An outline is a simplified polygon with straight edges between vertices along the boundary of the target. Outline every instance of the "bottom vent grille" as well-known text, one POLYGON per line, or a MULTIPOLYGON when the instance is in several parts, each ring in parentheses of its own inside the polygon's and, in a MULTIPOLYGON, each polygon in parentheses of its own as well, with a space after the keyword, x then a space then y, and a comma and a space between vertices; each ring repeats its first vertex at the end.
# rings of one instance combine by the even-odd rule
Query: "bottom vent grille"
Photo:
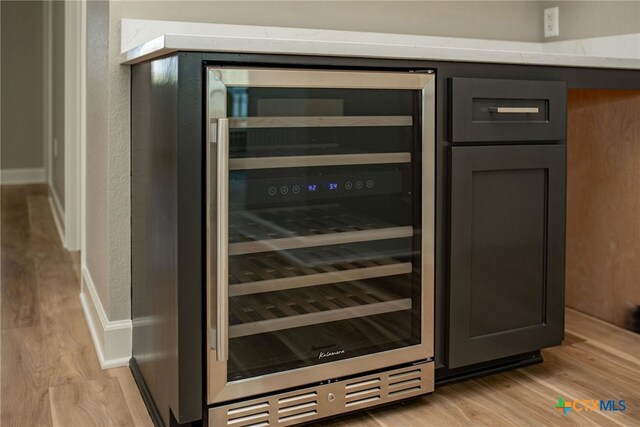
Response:
POLYGON ((269 413, 266 411, 261 413, 229 419, 227 424, 230 426, 237 426, 235 425, 246 426, 251 425, 250 423, 257 421, 261 419, 266 419, 269 417, 269 413))
POLYGON ((388 392, 389 397, 400 397, 405 394, 418 394, 422 389, 423 378, 422 373, 422 369, 414 369, 389 375, 388 378, 389 379, 388 392))
POLYGON ((318 392, 314 391, 293 395, 283 398, 278 399, 278 409, 277 407, 278 421, 279 425, 312 416, 317 414, 318 398, 318 392))
POLYGON ((374 396, 350 401, 345 403, 345 407, 349 408, 358 405, 362 405, 371 403, 381 399, 381 395, 379 394, 374 396))
POLYGON ((378 377, 370 379, 347 383, 345 386, 345 406, 347 408, 371 403, 381 399, 382 395, 382 386, 383 382, 381 377, 378 377))
POLYGON ((414 367, 404 370, 395 371, 385 376, 345 384, 345 407, 348 408, 364 405, 369 406, 379 400, 387 401, 403 397, 403 395, 409 396, 422 393, 423 388, 423 372, 421 367, 414 367))
POLYGON ((226 425, 230 426, 255 427, 261 426, 260 427, 269 425, 268 419, 269 419, 269 401, 263 401, 261 402, 254 402, 252 403, 234 407, 227 410, 227 421, 226 425))
POLYGON ((392 397, 399 396, 399 395, 408 393, 417 394, 422 390, 422 387, 418 386, 414 387, 395 391, 389 393, 389 396, 392 397))
POLYGON ((227 412, 228 415, 233 415, 252 412, 256 410, 264 409, 269 407, 269 403, 267 402, 261 402, 263 403, 259 403, 230 409, 227 412))
POLYGON ((209 409, 209 426, 250 427, 287 426, 319 419, 396 400, 404 399, 433 391, 434 383, 434 370, 433 361, 421 364, 374 375, 370 375, 343 381, 339 381, 310 388, 265 397, 258 399, 220 406, 209 409))

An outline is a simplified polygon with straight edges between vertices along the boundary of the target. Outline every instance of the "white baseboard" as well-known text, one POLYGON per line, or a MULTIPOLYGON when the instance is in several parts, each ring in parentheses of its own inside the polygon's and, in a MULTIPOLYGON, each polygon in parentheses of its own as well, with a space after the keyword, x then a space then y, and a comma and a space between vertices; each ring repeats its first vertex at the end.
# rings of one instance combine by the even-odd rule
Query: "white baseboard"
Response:
POLYGON ((132 323, 131 319, 115 321, 109 321, 95 289, 94 283, 86 266, 82 266, 82 290, 80 294, 80 300, 89 328, 95 348, 101 367, 104 369, 123 366, 127 366, 131 357, 132 349, 132 323))
POLYGON ((49 195, 48 199, 54 222, 60 238, 63 247, 65 247, 65 226, 64 217, 65 219, 64 209, 61 204, 59 200, 58 196, 53 186, 50 185, 49 191, 49 195))
POLYGON ((4 169, 0 170, 0 184, 5 185, 31 184, 36 183, 45 183, 45 173, 43 168, 30 168, 28 169, 4 169))

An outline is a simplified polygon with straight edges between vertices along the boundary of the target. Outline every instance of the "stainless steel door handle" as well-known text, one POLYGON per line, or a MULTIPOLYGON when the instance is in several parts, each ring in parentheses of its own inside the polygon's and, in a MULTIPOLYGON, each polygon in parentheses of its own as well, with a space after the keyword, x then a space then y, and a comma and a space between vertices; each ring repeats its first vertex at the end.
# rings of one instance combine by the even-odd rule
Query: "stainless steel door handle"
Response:
POLYGON ((224 361, 228 360, 228 262, 228 213, 229 151, 229 121, 226 117, 218 120, 217 137, 217 164, 218 168, 217 175, 217 231, 218 235, 217 244, 217 296, 218 304, 217 317, 216 352, 218 361, 224 361))
POLYGON ((208 247, 208 283, 207 290, 210 302, 212 297, 211 292, 215 292, 216 297, 214 305, 215 316, 209 320, 214 324, 209 326, 211 331, 216 331, 210 338, 210 346, 216 350, 216 361, 228 361, 228 355, 228 233, 228 191, 229 169, 229 124, 227 118, 220 118, 210 129, 210 143, 208 144, 209 158, 207 169, 208 189, 208 231, 207 235, 208 247))
POLYGON ((522 114, 535 113, 539 113, 540 110, 539 107, 489 107, 489 113, 517 113, 522 114))

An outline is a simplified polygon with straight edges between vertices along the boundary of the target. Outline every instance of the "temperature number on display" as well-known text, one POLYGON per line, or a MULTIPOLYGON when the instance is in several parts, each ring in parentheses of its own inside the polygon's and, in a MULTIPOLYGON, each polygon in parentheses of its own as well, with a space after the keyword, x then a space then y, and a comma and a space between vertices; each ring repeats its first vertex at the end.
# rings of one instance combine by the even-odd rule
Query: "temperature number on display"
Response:
POLYGON ((328 185, 328 189, 331 190, 336 190, 338 188, 338 184, 336 183, 329 183, 328 185))
POLYGON ((315 184, 309 184, 308 186, 307 184, 308 191, 316 191, 317 189, 317 185, 315 184))

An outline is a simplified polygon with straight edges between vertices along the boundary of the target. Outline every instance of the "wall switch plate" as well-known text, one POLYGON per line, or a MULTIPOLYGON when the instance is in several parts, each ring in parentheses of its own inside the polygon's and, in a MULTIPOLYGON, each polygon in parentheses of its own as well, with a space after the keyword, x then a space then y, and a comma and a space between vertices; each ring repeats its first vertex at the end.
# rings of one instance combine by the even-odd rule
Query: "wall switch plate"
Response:
POLYGON ((552 37, 559 36, 559 7, 553 7, 544 9, 544 37, 552 37))

